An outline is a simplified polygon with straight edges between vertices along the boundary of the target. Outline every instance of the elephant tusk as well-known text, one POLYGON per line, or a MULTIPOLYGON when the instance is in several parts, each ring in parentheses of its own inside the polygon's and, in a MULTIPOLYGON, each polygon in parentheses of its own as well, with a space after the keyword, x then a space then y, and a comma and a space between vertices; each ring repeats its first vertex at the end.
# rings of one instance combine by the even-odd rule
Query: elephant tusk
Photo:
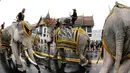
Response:
POLYGON ((43 59, 47 58, 42 56, 37 55, 32 49, 33 54, 37 57, 43 59))
POLYGON ((37 65, 37 63, 32 60, 31 59, 28 54, 26 50, 24 51, 27 58, 32 64, 37 65))

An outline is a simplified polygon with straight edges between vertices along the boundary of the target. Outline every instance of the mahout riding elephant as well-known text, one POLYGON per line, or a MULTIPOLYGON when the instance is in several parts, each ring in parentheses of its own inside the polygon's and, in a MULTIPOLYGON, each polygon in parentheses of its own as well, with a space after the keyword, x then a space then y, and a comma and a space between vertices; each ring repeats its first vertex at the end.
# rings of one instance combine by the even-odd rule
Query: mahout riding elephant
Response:
POLYGON ((34 28, 39 25, 35 24, 37 25, 30 25, 27 21, 23 21, 19 24, 16 22, 14 22, 9 26, 2 30, 1 37, 1 42, 2 46, 10 47, 11 52, 9 56, 11 57, 14 56, 15 60, 13 61, 17 64, 15 64, 17 69, 18 69, 18 71, 24 72, 25 70, 25 69, 24 65, 26 64, 23 64, 21 55, 22 53, 21 54, 22 50, 26 56, 26 57, 31 63, 35 65, 35 66, 38 70, 40 73, 40 69, 35 61, 33 54, 34 55, 39 57, 41 56, 39 56, 33 51, 32 46, 33 46, 32 41, 31 34, 33 33, 31 32, 33 27, 34 28))
POLYGON ((100 71, 100 73, 109 73, 111 69, 115 68, 114 69, 114 73, 128 73, 130 70, 130 45, 129 47, 130 41, 130 7, 128 7, 124 5, 120 4, 117 1, 115 5, 106 19, 103 29, 102 36, 102 44, 104 47, 105 49, 104 56, 103 60, 104 59, 103 65, 100 71))
MULTIPOLYGON (((55 62, 57 57, 59 59, 62 60, 62 62, 61 66, 57 65, 59 66, 56 66, 56 68, 60 67, 60 68, 56 70, 60 70, 60 72, 62 71, 63 73, 63 71, 67 73, 69 73, 78 72, 80 69, 80 73, 81 73, 81 72, 80 68, 82 67, 83 68, 83 66, 87 65, 88 61, 86 58, 86 49, 90 48, 89 47, 90 41, 90 39, 87 33, 81 28, 71 28, 73 27, 69 26, 69 23, 65 23, 65 20, 64 22, 60 22, 62 23, 60 27, 55 30, 54 27, 49 27, 48 25, 48 36, 50 36, 50 39, 47 40, 47 42, 55 42, 56 44, 56 46, 54 56, 54 58, 55 62), (58 57, 59 55, 61 57, 59 58, 58 57)), ((67 20, 69 19, 64 19, 67 20)), ((85 70, 85 69, 81 69, 84 70, 85 70)))

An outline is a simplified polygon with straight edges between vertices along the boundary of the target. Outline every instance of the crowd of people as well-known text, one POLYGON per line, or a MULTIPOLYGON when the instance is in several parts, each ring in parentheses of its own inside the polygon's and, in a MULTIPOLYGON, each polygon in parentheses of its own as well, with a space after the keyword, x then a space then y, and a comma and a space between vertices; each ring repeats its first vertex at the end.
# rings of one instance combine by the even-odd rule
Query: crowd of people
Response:
POLYGON ((102 46, 102 42, 97 40, 91 40, 90 44, 90 48, 86 51, 100 51, 100 49, 102 46))

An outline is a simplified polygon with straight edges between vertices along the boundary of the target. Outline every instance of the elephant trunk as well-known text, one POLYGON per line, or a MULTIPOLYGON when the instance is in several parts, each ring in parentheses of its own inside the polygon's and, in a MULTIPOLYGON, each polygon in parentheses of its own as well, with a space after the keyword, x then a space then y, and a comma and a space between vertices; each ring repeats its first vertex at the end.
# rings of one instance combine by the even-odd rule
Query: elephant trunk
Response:
POLYGON ((118 73, 120 65, 120 64, 122 57, 123 45, 123 44, 122 40, 117 40, 116 43, 116 52, 115 65, 114 73, 118 73))

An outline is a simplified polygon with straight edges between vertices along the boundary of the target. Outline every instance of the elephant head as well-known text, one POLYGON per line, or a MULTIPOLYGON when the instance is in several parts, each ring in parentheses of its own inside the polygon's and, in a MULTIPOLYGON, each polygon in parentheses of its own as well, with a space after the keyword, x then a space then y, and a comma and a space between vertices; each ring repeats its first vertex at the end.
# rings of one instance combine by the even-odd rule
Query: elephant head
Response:
MULTIPOLYGON (((24 21, 17 23, 18 22, 13 22, 13 24, 8 28, 8 32, 11 36, 11 45, 10 43, 11 47, 11 48, 16 60, 16 62, 18 65, 18 67, 22 64, 19 56, 20 56, 20 52, 21 54, 20 50, 24 50, 25 54, 29 61, 35 65, 37 68, 37 63, 35 61, 33 54, 35 54, 35 53, 32 49, 32 44, 31 40, 32 42, 31 35, 31 30, 32 32, 31 28, 32 29, 28 22, 25 22, 24 21)), ((19 68, 17 68, 21 71, 21 67, 20 70, 19 68)))

